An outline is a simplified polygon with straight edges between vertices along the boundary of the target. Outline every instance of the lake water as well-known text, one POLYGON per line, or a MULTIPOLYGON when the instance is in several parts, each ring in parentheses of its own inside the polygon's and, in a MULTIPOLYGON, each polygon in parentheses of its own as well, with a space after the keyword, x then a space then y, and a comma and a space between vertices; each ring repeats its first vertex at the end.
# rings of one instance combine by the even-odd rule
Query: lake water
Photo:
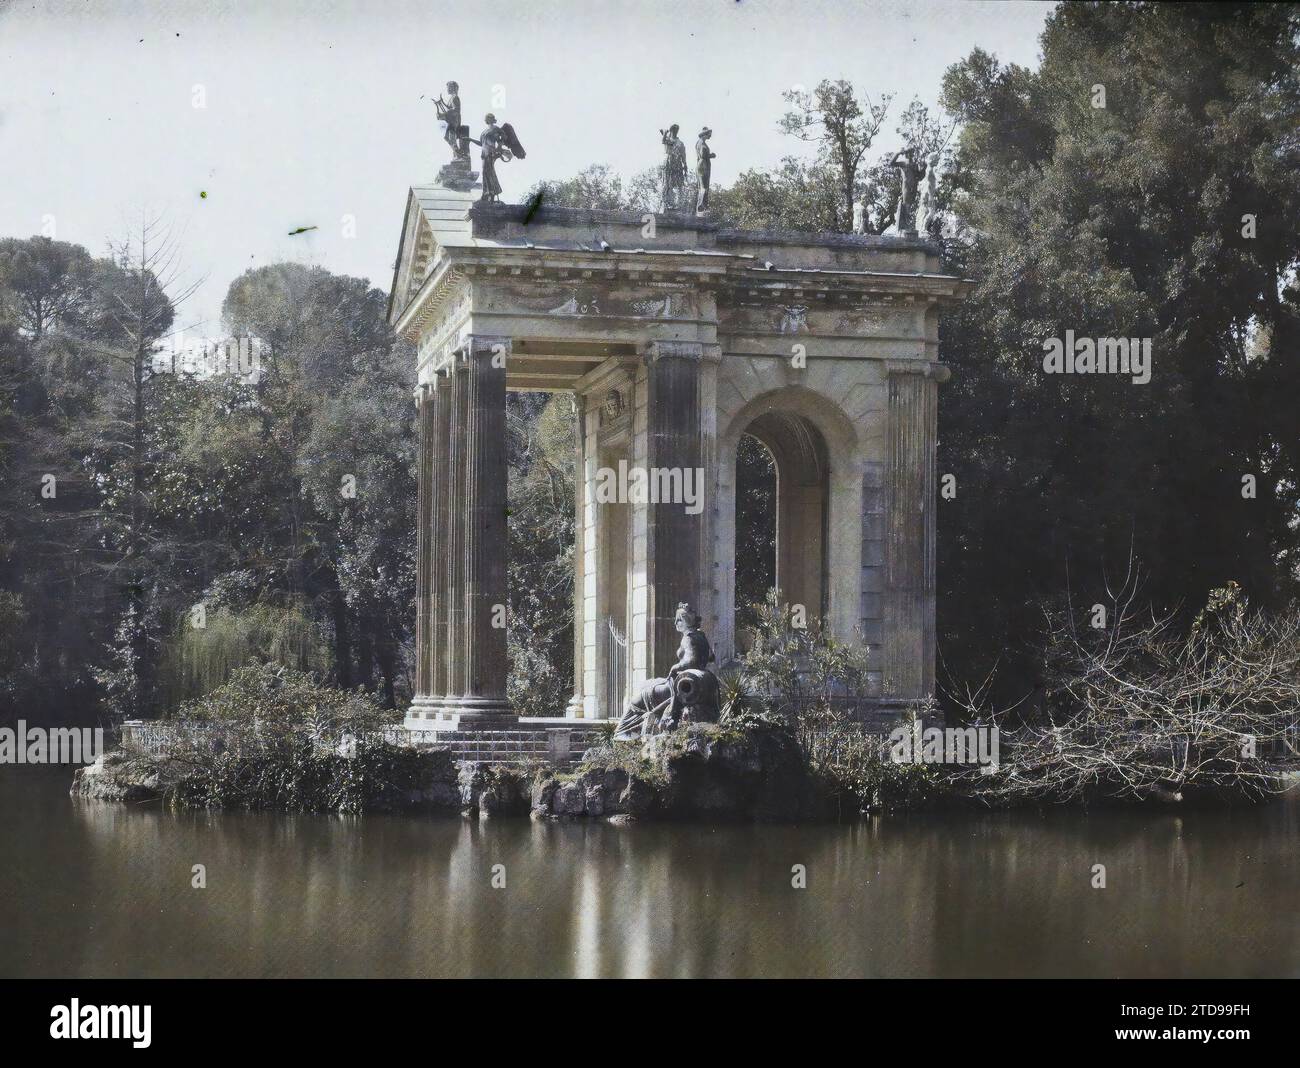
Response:
POLYGON ((214 976, 997 976, 1232 977, 1300 976, 1300 799, 1241 811, 970 814, 879 818, 863 823, 809 827, 544 824, 520 820, 475 822, 454 818, 296 816, 266 813, 169 814, 155 806, 106 805, 67 798, 68 770, 2 767, 0 779, 0 976, 127 977, 214 976), (792 866, 805 865, 807 889, 792 888, 792 866), (1095 864, 1106 865, 1106 889, 1091 888, 1095 864), (195 864, 205 865, 207 889, 191 888, 195 864), (505 888, 492 888, 494 865, 504 865, 505 888))

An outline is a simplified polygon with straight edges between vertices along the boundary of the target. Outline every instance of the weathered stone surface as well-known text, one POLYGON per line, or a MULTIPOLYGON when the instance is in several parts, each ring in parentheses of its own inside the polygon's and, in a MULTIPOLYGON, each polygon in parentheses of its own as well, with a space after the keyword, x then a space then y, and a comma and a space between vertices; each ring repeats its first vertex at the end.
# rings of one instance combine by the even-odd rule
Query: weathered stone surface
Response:
POLYGON ((634 776, 629 778, 626 786, 618 798, 618 806, 621 812, 633 817, 643 815, 649 812, 655 803, 655 791, 653 785, 645 778, 634 776))
MULTIPOLYGON (((719 724, 695 724, 651 739, 644 748, 634 744, 598 748, 572 775, 529 767, 454 760, 446 746, 422 750, 417 767, 403 781, 365 799, 364 811, 460 812, 481 817, 532 815, 535 819, 619 817, 669 819, 709 818, 791 820, 820 815, 813 784, 792 732, 780 722, 752 716, 719 724)), ((170 798, 193 769, 166 759, 130 755, 116 750, 76 774, 71 792, 76 796, 109 801, 145 801, 170 798)))
MULTIPOLYGON (((111 802, 173 801, 201 778, 201 768, 160 755, 139 754, 118 749, 104 754, 92 765, 76 770, 70 792, 72 796, 111 802)), ((416 767, 400 781, 389 784, 366 800, 366 811, 458 811, 463 807, 460 771, 447 747, 427 747, 420 752, 416 767)), ((480 803, 478 795, 486 791, 489 796, 483 807, 491 811, 527 812, 527 791, 509 787, 497 777, 486 775, 477 787, 470 786, 476 809, 480 803)))
POLYGON ((531 789, 531 813, 534 817, 550 815, 553 810, 553 801, 560 784, 553 778, 535 780, 531 789))
POLYGON ((457 780, 459 801, 462 811, 483 818, 505 815, 523 815, 529 813, 531 798, 531 784, 524 771, 513 767, 466 761, 458 764, 457 780))
POLYGON ((578 781, 561 783, 553 797, 553 811, 556 815, 575 816, 586 814, 587 806, 585 785, 578 781))
POLYGON ((156 800, 162 795, 162 762, 143 759, 132 759, 119 750, 101 754, 93 764, 76 770, 70 795, 94 800, 135 803, 156 800))
POLYGON ((691 818, 698 816, 768 820, 799 819, 820 814, 821 804, 793 734, 785 725, 757 716, 729 723, 695 725, 649 739, 637 760, 638 747, 628 746, 610 750, 602 763, 586 763, 572 776, 551 775, 535 784, 532 794, 534 816, 691 818))

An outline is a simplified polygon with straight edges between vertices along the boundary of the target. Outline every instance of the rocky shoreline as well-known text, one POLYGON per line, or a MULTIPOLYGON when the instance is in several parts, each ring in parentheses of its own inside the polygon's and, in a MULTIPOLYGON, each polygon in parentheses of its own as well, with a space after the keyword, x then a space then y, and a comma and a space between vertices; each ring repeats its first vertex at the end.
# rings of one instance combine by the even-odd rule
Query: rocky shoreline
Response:
MULTIPOLYGON (((433 746, 403 753, 399 774, 390 774, 364 793, 360 805, 307 803, 295 807, 319 811, 399 811, 457 813, 478 817, 517 816, 556 820, 599 819, 622 824, 636 820, 707 818, 772 821, 817 819, 830 811, 804 761, 793 732, 783 725, 757 716, 733 723, 691 725, 645 743, 613 743, 588 750, 572 772, 543 766, 453 760, 447 747, 433 746)), ((277 798, 266 797, 259 803, 228 804, 206 786, 212 769, 203 762, 118 750, 103 754, 93 765, 77 770, 71 790, 72 796, 106 802, 167 804, 174 808, 288 807, 277 798)), ((351 774, 346 757, 328 756, 316 762, 324 775, 351 774)), ((259 773, 256 757, 246 759, 243 775, 259 773)))
MULTIPOLYGON (((160 803, 175 809, 270 809, 337 813, 398 812, 524 817, 542 820, 603 820, 620 824, 641 820, 703 820, 801 822, 855 817, 862 814, 986 807, 962 779, 919 766, 875 763, 870 774, 846 783, 815 772, 790 726, 759 714, 744 714, 720 724, 693 724, 640 743, 607 743, 587 750, 572 771, 541 764, 456 760, 447 745, 409 747, 384 744, 348 757, 332 751, 235 757, 230 754, 149 755, 117 748, 74 774, 72 796, 105 802, 160 803)), ((1145 803, 1164 808, 1252 803, 1260 799, 1181 792, 1175 797, 1149 797, 1145 803)), ((1275 777, 1278 790, 1300 786, 1295 773, 1279 771, 1275 777)), ((1104 807, 1122 803, 1102 796, 1090 802, 1104 807)))

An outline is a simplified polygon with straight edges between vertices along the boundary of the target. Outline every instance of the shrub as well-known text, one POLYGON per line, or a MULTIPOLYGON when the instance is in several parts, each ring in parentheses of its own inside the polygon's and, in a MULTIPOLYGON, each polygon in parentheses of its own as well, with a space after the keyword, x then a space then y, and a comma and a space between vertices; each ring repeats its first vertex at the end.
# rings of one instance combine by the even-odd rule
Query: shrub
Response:
POLYGON ((916 770, 892 764, 883 750, 881 737, 866 731, 855 716, 868 705, 869 647, 836 639, 818 619, 801 628, 792 626, 790 609, 772 589, 757 607, 754 640, 740 659, 738 671, 723 675, 721 690, 724 723, 753 712, 779 717, 792 726, 809 769, 824 791, 840 805, 891 809, 917 802, 938 790, 936 773, 929 769, 916 770))
POLYGON ((269 663, 248 666, 234 670, 226 682, 209 693, 182 705, 177 718, 189 722, 218 724, 229 729, 248 729, 260 732, 286 731, 320 739, 383 729, 392 713, 386 713, 372 696, 360 690, 348 691, 322 685, 314 675, 278 664, 269 663))
POLYGON ((259 603, 240 608, 217 604, 209 608, 202 627, 194 627, 188 613, 182 615, 165 647, 161 675, 164 701, 168 706, 203 695, 226 683, 234 672, 251 664, 275 664, 305 672, 326 673, 331 662, 325 638, 304 605, 295 604, 285 607, 259 603))
POLYGON ((1141 618, 1131 607, 1134 592, 1129 586, 1115 599, 1109 628, 1076 627, 1068 612, 1051 612, 1044 651, 1045 695, 1042 713, 1014 727, 1008 712, 989 711, 970 698, 967 713, 988 716, 1001 727, 1001 772, 980 783, 978 795, 993 803, 1175 800, 1191 797, 1259 800, 1286 787, 1280 772, 1300 767, 1296 743, 1300 704, 1300 611, 1274 616, 1250 610, 1235 585, 1214 592, 1186 633, 1179 630, 1173 617, 1141 618))
MULTIPOLYGON (((361 691, 345 691, 321 685, 314 675, 276 664, 262 664, 236 669, 225 683, 207 695, 182 705, 176 725, 177 735, 168 747, 168 760, 178 770, 169 797, 179 807, 268 808, 308 811, 358 812, 395 803, 400 793, 420 787, 446 758, 445 753, 429 753, 385 742, 388 715, 374 697, 361 691)), ((449 764, 441 770, 447 778, 451 775, 449 764)))
POLYGON ((440 755, 372 740, 359 740, 348 757, 334 752, 322 753, 309 738, 298 737, 285 744, 252 752, 229 750, 186 762, 189 766, 170 791, 169 802, 180 808, 275 808, 298 811, 354 813, 399 805, 406 792, 425 787, 440 755))

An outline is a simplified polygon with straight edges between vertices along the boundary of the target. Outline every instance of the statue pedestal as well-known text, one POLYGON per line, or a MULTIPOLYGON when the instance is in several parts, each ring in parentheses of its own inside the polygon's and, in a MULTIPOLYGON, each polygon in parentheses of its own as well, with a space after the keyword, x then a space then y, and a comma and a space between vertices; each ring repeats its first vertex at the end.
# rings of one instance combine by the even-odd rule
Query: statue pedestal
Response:
POLYGON ((436 180, 438 185, 448 188, 464 191, 468 191, 478 187, 479 174, 473 171, 470 162, 466 160, 455 160, 440 169, 436 180))

